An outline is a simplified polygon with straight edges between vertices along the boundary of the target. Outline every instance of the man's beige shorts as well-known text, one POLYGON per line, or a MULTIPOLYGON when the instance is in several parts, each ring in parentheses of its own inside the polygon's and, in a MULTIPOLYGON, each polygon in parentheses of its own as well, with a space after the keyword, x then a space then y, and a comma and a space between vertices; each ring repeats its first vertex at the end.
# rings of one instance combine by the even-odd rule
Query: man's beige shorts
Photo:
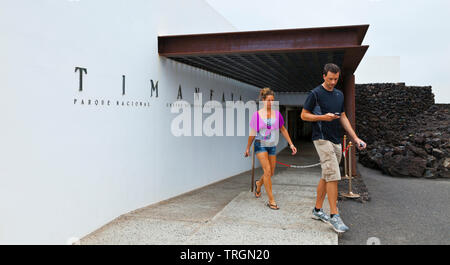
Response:
POLYGON ((337 181, 341 179, 339 164, 341 160, 342 155, 341 144, 336 144, 330 141, 326 140, 318 139, 320 140, 314 140, 313 142, 320 158, 321 165, 322 171, 322 177, 326 182, 333 181, 337 181))

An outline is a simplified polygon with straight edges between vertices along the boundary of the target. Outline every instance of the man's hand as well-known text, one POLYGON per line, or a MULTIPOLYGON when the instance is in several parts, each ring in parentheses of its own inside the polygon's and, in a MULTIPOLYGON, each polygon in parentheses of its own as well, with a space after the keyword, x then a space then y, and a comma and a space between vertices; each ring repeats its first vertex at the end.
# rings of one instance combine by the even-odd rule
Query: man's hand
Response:
POLYGON ((338 119, 341 117, 337 115, 332 113, 328 113, 324 115, 322 115, 322 120, 325 121, 332 121, 336 119, 338 119))
POLYGON ((361 150, 365 149, 367 146, 367 144, 363 141, 361 139, 357 138, 355 142, 358 149, 361 150))

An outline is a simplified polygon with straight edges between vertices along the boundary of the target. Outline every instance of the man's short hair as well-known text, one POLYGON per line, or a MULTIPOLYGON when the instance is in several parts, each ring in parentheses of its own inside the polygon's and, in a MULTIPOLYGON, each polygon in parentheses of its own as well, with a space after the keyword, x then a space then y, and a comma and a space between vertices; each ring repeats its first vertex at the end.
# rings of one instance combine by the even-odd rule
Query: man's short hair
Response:
POLYGON ((335 73, 340 73, 340 69, 337 65, 332 63, 329 63, 325 65, 323 70, 323 74, 326 76, 328 72, 331 72, 337 74, 335 73))

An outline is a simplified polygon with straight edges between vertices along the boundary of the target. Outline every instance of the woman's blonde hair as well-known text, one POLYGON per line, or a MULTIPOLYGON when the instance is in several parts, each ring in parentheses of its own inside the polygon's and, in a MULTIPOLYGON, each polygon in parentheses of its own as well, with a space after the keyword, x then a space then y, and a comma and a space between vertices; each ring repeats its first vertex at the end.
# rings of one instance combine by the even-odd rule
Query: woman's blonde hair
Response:
POLYGON ((267 96, 271 95, 274 96, 274 92, 269 88, 267 87, 260 89, 259 100, 265 100, 267 96))

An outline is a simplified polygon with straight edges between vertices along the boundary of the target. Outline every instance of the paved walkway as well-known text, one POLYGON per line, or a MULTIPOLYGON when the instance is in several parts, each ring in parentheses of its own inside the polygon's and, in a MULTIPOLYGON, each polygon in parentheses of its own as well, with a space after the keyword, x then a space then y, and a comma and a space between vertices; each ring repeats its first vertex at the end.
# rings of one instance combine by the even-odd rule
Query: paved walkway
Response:
MULTIPOLYGON (((311 219, 310 214, 315 201, 315 190, 320 174, 320 167, 304 169, 292 169, 281 166, 276 169, 273 179, 273 191, 280 210, 274 211, 265 206, 267 199, 264 189, 262 197, 257 199, 250 191, 251 170, 195 191, 125 214, 80 240, 82 244, 261 244, 338 244, 338 239, 337 235, 330 226, 322 222, 311 219)), ((285 149, 279 154, 278 158, 280 162, 302 165, 315 163, 319 160, 312 143, 299 143, 300 149, 296 156, 290 156, 290 150, 285 149)), ((259 178, 262 174, 262 170, 258 167, 255 171, 255 177, 259 178)), ((328 213, 329 206, 326 202, 324 207, 328 213)))

